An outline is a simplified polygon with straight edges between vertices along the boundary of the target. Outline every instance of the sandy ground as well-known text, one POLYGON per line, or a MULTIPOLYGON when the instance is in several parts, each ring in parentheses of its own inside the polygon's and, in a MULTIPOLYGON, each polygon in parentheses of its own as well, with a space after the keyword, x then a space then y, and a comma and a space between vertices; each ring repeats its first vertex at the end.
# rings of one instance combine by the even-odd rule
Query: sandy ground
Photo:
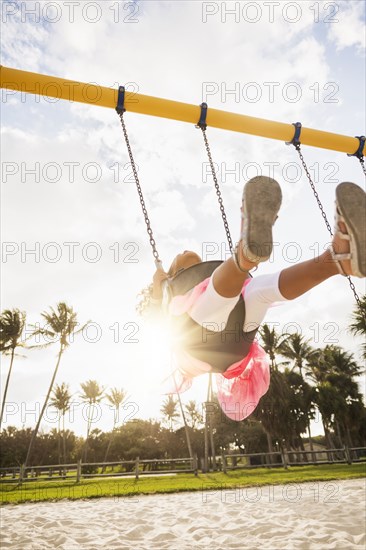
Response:
POLYGON ((83 549, 92 550, 143 549, 172 550, 205 549, 216 550, 245 549, 318 550, 335 549, 348 550, 365 548, 365 478, 346 481, 318 482, 243 489, 227 489, 223 487, 211 492, 195 492, 166 495, 106 498, 90 500, 64 501, 49 503, 36 503, 1 507, 1 548, 24 550, 61 549, 66 550, 83 549))

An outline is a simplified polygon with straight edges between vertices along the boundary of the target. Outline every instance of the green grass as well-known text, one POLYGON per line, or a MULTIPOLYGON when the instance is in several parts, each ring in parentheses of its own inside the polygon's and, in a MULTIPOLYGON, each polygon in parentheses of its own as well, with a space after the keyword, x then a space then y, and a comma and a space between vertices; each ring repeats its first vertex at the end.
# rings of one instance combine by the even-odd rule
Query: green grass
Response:
POLYGON ((0 484, 0 500, 1 504, 31 502, 52 501, 64 499, 79 499, 105 497, 120 498, 146 494, 169 493, 185 491, 222 490, 254 486, 282 484, 357 478, 366 476, 365 464, 339 464, 331 465, 292 467, 287 470, 262 468, 258 469, 229 471, 226 475, 222 472, 206 474, 200 474, 196 477, 192 474, 180 474, 172 476, 158 477, 141 477, 138 481, 130 478, 85 479, 79 483, 69 480, 60 481, 26 482, 20 488, 10 483, 0 484))

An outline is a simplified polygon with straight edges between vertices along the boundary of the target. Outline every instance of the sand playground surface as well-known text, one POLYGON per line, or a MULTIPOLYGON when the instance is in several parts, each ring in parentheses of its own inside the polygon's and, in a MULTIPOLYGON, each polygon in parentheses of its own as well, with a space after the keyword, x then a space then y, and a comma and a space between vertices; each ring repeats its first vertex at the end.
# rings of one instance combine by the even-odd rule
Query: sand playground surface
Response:
POLYGON ((221 488, 216 491, 208 491, 146 496, 105 498, 86 500, 50 502, 2 506, 1 511, 1 548, 23 550, 61 549, 66 550, 122 549, 155 550, 201 550, 259 549, 320 550, 333 549, 348 550, 365 548, 365 491, 366 479, 361 479, 230 489, 221 488))

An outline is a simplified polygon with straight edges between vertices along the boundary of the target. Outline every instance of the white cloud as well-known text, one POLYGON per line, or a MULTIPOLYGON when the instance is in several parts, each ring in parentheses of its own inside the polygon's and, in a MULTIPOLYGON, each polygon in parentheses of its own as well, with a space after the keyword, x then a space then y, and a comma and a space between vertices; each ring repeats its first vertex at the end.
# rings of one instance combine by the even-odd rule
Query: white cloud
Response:
POLYGON ((365 3, 353 0, 349 1, 343 0, 335 4, 339 10, 336 16, 337 22, 329 25, 328 36, 331 41, 335 44, 337 50, 354 47, 357 53, 364 54, 365 50, 365 3))

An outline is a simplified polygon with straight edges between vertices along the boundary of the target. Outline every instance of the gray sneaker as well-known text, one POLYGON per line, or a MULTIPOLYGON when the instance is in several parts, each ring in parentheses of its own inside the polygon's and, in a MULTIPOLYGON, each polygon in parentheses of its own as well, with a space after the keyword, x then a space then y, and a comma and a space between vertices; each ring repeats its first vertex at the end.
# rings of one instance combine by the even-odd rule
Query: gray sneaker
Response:
POLYGON ((251 262, 259 263, 268 260, 272 252, 273 247, 272 228, 277 218, 277 214, 280 208, 282 200, 282 193, 279 184, 273 179, 263 176, 257 176, 248 181, 244 187, 242 200, 241 217, 241 232, 239 245, 245 257, 251 262))
POLYGON ((366 276, 366 194, 361 187, 351 182, 343 182, 337 186, 336 190, 335 231, 333 242, 329 249, 340 273, 345 276, 351 275, 362 278, 366 276), (340 240, 349 241, 349 246, 342 247, 340 240), (341 248, 348 248, 348 250, 340 253, 341 248), (347 262, 348 264, 343 264, 340 262, 347 262), (344 224, 343 228, 340 224, 344 224))

